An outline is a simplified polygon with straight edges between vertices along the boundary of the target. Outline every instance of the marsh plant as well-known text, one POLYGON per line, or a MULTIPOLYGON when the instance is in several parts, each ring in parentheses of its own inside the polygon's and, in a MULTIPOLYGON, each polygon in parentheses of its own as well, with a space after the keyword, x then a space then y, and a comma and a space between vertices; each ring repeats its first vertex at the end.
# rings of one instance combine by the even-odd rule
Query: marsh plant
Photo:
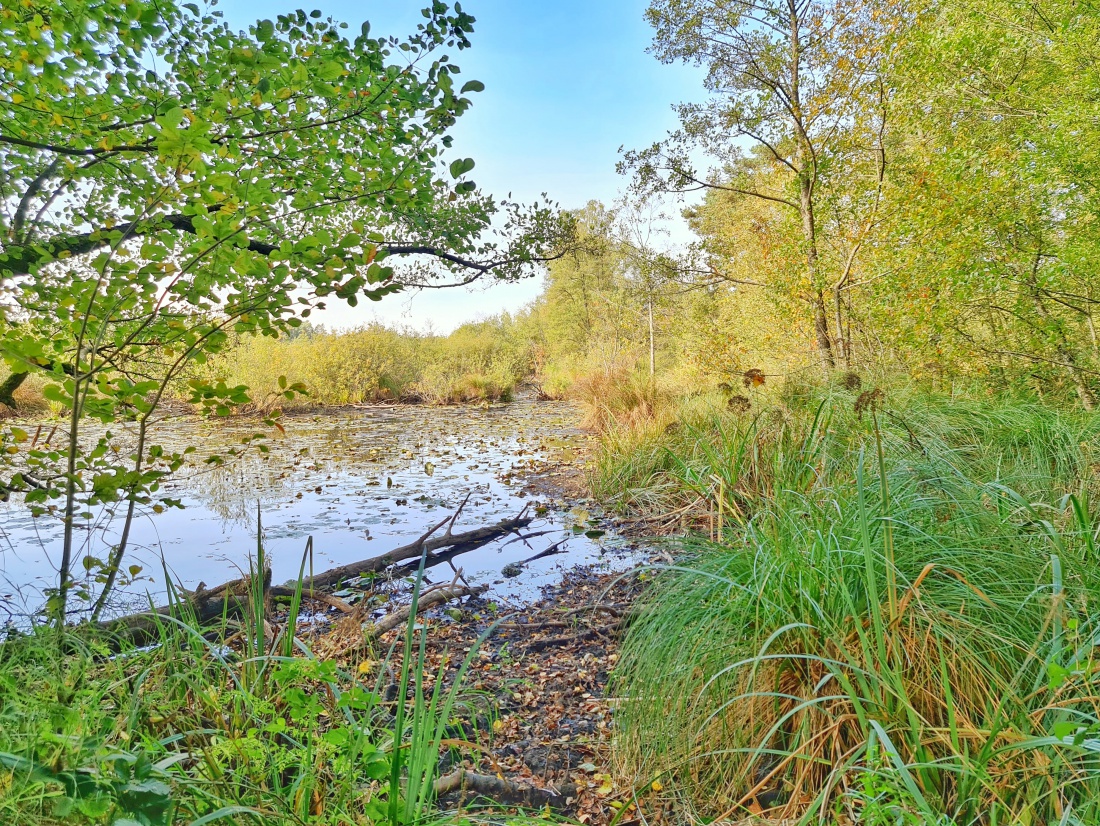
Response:
POLYGON ((416 616, 424 562, 414 579, 410 617, 401 638, 384 651, 362 648, 361 655, 345 662, 319 659, 297 633, 309 548, 283 623, 271 625, 265 606, 265 551, 258 542, 243 613, 227 602, 225 616, 213 626, 200 626, 181 600, 172 616, 160 616, 153 643, 137 648, 123 638, 69 631, 61 654, 52 629, 10 638, 0 648, 0 819, 27 826, 63 823, 163 826, 171 824, 347 822, 395 825, 427 822, 436 817, 434 783, 445 736, 453 722, 466 670, 478 647, 473 647, 448 681, 426 663, 426 628, 416 616))
POLYGON ((1100 591, 1096 562, 1098 527, 1091 510, 1097 491, 1091 465, 1096 423, 1022 403, 981 403, 900 393, 896 397, 837 394, 754 420, 713 412, 670 436, 662 432, 662 464, 636 463, 636 484, 665 484, 666 492, 683 491, 723 517, 719 532, 683 541, 683 562, 664 569, 625 641, 618 685, 622 696, 620 755, 639 776, 672 775, 702 816, 723 818, 759 810, 820 823, 840 813, 866 823, 1090 823, 1100 816, 1100 772, 1095 735, 1100 729, 1094 649, 1100 591))

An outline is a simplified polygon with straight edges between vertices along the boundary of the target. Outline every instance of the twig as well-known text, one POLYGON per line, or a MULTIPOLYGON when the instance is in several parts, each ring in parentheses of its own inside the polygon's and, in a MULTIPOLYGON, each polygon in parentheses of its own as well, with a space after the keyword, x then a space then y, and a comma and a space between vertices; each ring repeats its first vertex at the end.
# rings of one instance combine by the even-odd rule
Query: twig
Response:
POLYGON ((531 641, 521 646, 520 650, 525 653, 541 651, 547 648, 580 642, 618 630, 622 623, 620 621, 608 625, 589 629, 575 635, 554 637, 531 641))

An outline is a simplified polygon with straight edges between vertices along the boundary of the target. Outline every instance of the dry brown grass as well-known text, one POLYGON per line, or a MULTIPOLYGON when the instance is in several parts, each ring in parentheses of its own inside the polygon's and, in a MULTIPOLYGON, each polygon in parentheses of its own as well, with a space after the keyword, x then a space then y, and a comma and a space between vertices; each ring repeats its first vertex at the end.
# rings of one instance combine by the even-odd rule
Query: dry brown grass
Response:
POLYGON ((621 427, 647 430, 655 426, 665 428, 675 420, 673 407, 674 395, 649 377, 637 374, 626 363, 612 363, 602 367, 576 376, 568 392, 568 396, 581 403, 584 411, 583 426, 603 434, 613 427, 621 427))

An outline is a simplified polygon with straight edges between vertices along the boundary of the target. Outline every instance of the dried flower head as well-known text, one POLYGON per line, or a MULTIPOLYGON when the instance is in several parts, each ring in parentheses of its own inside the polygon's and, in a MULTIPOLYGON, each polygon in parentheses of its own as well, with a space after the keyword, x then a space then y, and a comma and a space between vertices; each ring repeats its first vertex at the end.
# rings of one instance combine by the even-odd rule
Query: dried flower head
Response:
POLYGON ((853 392, 859 390, 862 384, 860 376, 856 373, 852 371, 848 371, 840 378, 839 383, 842 388, 853 392))
POLYGON ((745 388, 751 388, 764 385, 766 377, 763 371, 757 368, 753 368, 744 372, 742 382, 745 388))
POLYGON ((742 395, 734 395, 728 399, 727 405, 730 410, 739 413, 744 413, 750 410, 751 406, 750 400, 746 397, 742 395))
POLYGON ((873 413, 880 408, 885 399, 885 392, 880 388, 875 388, 869 391, 865 391, 858 396, 854 406, 854 410, 858 417, 862 420, 863 412, 868 412, 873 413))

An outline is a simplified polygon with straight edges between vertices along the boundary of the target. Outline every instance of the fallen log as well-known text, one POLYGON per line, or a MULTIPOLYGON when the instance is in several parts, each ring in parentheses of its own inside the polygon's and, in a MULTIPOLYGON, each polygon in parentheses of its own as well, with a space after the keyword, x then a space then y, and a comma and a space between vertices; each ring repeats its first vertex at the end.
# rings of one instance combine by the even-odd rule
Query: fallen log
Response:
MULTIPOLYGON (((417 614, 421 613, 440 604, 470 596, 478 596, 488 591, 488 584, 474 587, 461 586, 457 587, 452 584, 427 591, 420 596, 417 606, 417 614)), ((411 610, 411 604, 401 607, 382 618, 363 630, 364 641, 377 639, 388 631, 400 626, 408 621, 411 610)))
MULTIPOLYGON (((301 595, 303 599, 320 602, 345 614, 354 612, 354 607, 341 599, 326 593, 317 591, 307 592, 303 591, 301 595)), ((297 587, 272 586, 268 592, 270 596, 275 597, 294 598, 298 593, 297 587)))
MULTIPOLYGON (((184 592, 179 600, 171 604, 98 623, 98 627, 119 640, 124 640, 140 645, 151 643, 159 637, 159 629, 165 618, 189 621, 193 620, 200 626, 224 616, 234 618, 243 615, 248 606, 253 585, 251 577, 246 576, 212 588, 202 588, 192 592, 184 592)), ((262 589, 266 599, 270 592, 271 570, 267 569, 264 575, 262 589)))
POLYGON ((303 584, 304 590, 308 592, 310 588, 331 588, 343 581, 355 578, 364 573, 378 573, 400 562, 419 557, 427 551, 429 559, 441 549, 446 547, 448 558, 474 550, 529 525, 534 519, 526 515, 526 507, 518 516, 502 520, 494 525, 453 534, 454 523, 465 505, 465 500, 455 513, 412 542, 381 555, 334 568, 306 579, 303 584), (436 538, 432 535, 446 524, 446 533, 436 538))
POLYGON ((564 784, 559 788, 549 787, 544 789, 525 783, 509 780, 496 776, 480 774, 460 768, 434 781, 434 790, 438 798, 459 792, 487 798, 499 805, 518 806, 531 809, 563 809, 575 800, 577 790, 573 784, 564 784))
MULTIPOLYGON (((369 646, 387 632, 408 622, 412 604, 401 607, 372 623, 362 623, 358 611, 341 619, 324 639, 317 641, 313 653, 324 658, 345 657, 369 646)), ((457 579, 453 582, 428 589, 421 594, 417 604, 418 615, 436 606, 454 600, 481 595, 488 590, 488 586, 458 586, 457 579)), ((392 689, 396 691, 395 681, 392 689)))
MULTIPOLYGON (((394 549, 385 554, 334 568, 305 579, 301 585, 303 599, 316 598, 348 614, 345 604, 324 592, 340 583, 364 573, 379 573, 399 562, 447 548, 449 555, 470 551, 523 528, 532 521, 525 509, 516 516, 486 527, 455 533, 453 527, 465 504, 465 500, 454 513, 431 528, 413 542, 394 549), (440 536, 434 535, 445 526, 447 530, 440 536)), ((246 576, 211 588, 200 588, 193 592, 183 592, 180 599, 171 604, 98 623, 98 627, 119 639, 140 645, 156 641, 163 618, 188 619, 193 616, 198 625, 203 625, 224 616, 235 618, 244 614, 252 592, 252 579, 246 576)), ((297 586, 271 586, 271 573, 269 569, 264 574, 263 589, 265 600, 272 595, 291 595, 297 586)))

